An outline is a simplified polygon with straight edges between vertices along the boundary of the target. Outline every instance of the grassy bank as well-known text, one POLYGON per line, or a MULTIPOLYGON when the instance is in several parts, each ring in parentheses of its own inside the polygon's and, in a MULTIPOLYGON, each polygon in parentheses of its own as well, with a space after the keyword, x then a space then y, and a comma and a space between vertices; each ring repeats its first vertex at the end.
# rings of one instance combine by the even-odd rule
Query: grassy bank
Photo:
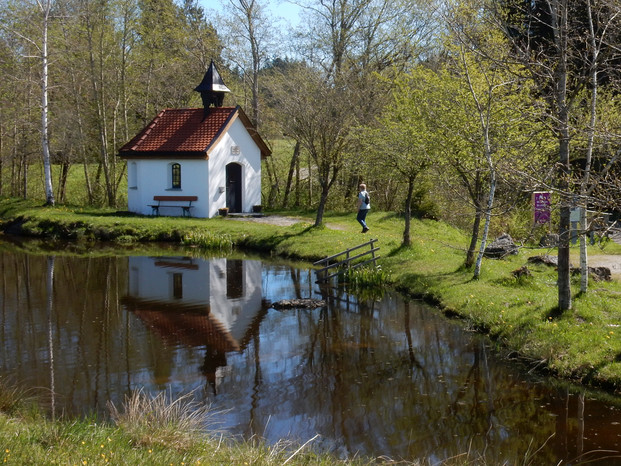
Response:
POLYGON ((209 434, 205 434, 205 426, 209 427, 209 409, 195 406, 185 399, 169 400, 164 397, 149 398, 140 393, 136 394, 121 407, 112 409, 114 423, 102 423, 96 419, 71 420, 67 419, 50 420, 37 411, 35 400, 4 386, 0 388, 0 400, 4 401, 0 408, 0 461, 6 464, 61 465, 134 465, 141 464, 164 465, 278 465, 289 464, 294 466, 305 464, 324 465, 341 464, 354 465, 371 464, 362 460, 341 461, 327 454, 314 454, 311 441, 308 446, 285 443, 270 446, 258 439, 242 442, 225 437, 212 428, 209 434))

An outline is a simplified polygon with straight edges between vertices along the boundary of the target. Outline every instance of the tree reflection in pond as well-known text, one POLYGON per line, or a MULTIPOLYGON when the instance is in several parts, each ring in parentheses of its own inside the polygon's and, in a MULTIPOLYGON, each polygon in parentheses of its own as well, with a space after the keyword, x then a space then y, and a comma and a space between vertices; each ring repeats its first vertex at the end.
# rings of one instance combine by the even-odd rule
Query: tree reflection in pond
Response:
POLYGON ((96 410, 105 416, 108 399, 119 406, 129 390, 141 388, 153 393, 166 390, 174 396, 192 391, 212 405, 222 426, 235 434, 258 435, 272 442, 285 437, 303 442, 319 434, 313 445, 344 456, 367 455, 409 459, 423 457, 438 460, 469 452, 472 458, 484 457, 489 464, 520 463, 536 452, 532 464, 553 464, 606 455, 605 464, 614 464, 621 437, 618 408, 573 388, 528 376, 490 354, 488 342, 422 304, 389 294, 379 301, 358 301, 353 297, 316 287, 312 271, 256 260, 198 259, 186 257, 42 257, 8 252, 1 253, 0 374, 31 386, 45 388, 53 412, 78 415, 96 410), (327 300, 324 308, 276 311, 269 304, 278 300, 311 297, 327 300))

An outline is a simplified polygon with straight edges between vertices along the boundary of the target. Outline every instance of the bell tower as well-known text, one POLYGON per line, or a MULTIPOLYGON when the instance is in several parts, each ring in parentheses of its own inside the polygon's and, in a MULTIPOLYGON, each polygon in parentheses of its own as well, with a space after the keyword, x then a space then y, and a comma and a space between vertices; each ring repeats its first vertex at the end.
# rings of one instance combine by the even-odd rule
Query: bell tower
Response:
POLYGON ((231 90, 225 85, 212 60, 208 69, 202 81, 194 90, 200 92, 204 108, 204 116, 206 117, 209 113, 209 109, 211 106, 218 107, 222 107, 225 94, 231 90))

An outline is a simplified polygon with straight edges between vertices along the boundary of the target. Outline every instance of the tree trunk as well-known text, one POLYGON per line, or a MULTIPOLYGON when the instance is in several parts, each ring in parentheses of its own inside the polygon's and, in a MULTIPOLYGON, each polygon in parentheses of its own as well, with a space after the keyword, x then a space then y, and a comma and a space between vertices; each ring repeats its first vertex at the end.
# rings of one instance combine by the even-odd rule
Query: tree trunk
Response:
POLYGON ((275 174, 275 170, 272 166, 270 161, 272 157, 268 157, 265 161, 265 166, 268 173, 269 183, 269 187, 270 185, 267 201, 267 205, 269 208, 273 207, 275 203, 275 199, 278 193, 279 189, 279 182, 275 174))
POLYGON ((468 268, 472 267, 475 261, 475 256, 476 246, 478 242, 478 238, 480 227, 481 220, 482 216, 482 210, 478 201, 477 201, 475 205, 475 216, 472 229, 471 240, 468 248, 466 257, 465 266, 468 268))
POLYGON ((3 130, 4 126, 3 126, 0 121, 0 196, 4 195, 3 194, 3 185, 4 187, 3 179, 4 175, 3 170, 4 166, 3 147, 3 137, 4 135, 3 130))
POLYGON ((300 158, 298 155, 298 159, 296 163, 295 186, 295 200, 294 205, 296 208, 300 206, 300 194, 301 196, 300 187, 300 158))
POLYGON ((48 0, 44 3, 40 4, 42 9, 43 17, 43 34, 41 51, 42 55, 41 100, 42 111, 41 118, 41 132, 43 156, 44 177, 46 201, 46 205, 54 205, 55 203, 52 181, 51 160, 49 144, 48 125, 48 53, 48 23, 51 5, 51 0, 48 0))
POLYGON ((598 64, 599 50, 595 34, 591 6, 591 1, 586 2, 589 24, 590 43, 592 55, 591 73, 590 77, 591 85, 590 119, 587 135, 587 148, 585 156, 585 165, 580 189, 582 201, 582 205, 580 222, 582 230, 580 238, 580 268, 581 274, 580 291, 585 294, 588 289, 588 270, 587 239, 586 235, 587 229, 587 218, 588 200, 591 167, 594 142, 595 127, 597 120, 598 82, 598 64))
POLYGON ((85 152, 83 155, 83 166, 85 179, 85 183, 87 191, 88 201, 89 205, 94 205, 94 195, 92 185, 90 178, 88 166, 88 162, 85 152))
POLYGON ((496 185, 495 171, 491 167, 490 193, 489 191, 487 206, 485 212, 485 221, 483 233, 475 266, 473 278, 478 279, 480 275, 482 260, 485 251, 492 211, 496 185))
POLYGON ((411 236, 410 232, 411 226, 411 205, 413 194, 415 177, 408 177, 408 182, 407 195, 406 197, 404 214, 405 218, 405 223, 403 237, 402 245, 408 247, 411 245, 411 236))
POLYGON ((308 198, 307 205, 309 208, 312 204, 313 191, 312 182, 312 161, 311 157, 308 157, 308 198))
POLYGON ((559 153, 559 164, 558 168, 560 196, 561 200, 559 226, 558 273, 558 307, 560 311, 568 310, 572 308, 570 276, 570 210, 569 187, 570 165, 569 161, 570 149, 570 127, 567 97, 567 81, 568 77, 567 62, 568 58, 567 29, 567 17, 568 13, 567 0, 562 0, 560 4, 557 17, 559 21, 558 34, 559 61, 556 74, 556 100, 558 115, 559 153))
POLYGON ((23 199, 28 199, 28 162, 26 154, 21 155, 21 164, 20 169, 22 173, 22 179, 23 183, 22 187, 22 193, 23 199))
POLYGON ((291 191, 291 187, 294 174, 297 166, 299 166, 298 161, 300 150, 300 142, 296 141, 291 161, 286 185, 282 205, 283 208, 288 208, 288 203, 289 195, 291 191))
POLYGON ((68 176, 71 164, 69 161, 65 160, 60 166, 58 185, 58 200, 62 203, 66 202, 66 188, 68 176))
POLYGON ((322 225, 323 221, 323 217, 328 196, 329 189, 327 183, 322 185, 322 189, 321 193, 320 200, 317 211, 316 218, 314 226, 318 226, 322 225))

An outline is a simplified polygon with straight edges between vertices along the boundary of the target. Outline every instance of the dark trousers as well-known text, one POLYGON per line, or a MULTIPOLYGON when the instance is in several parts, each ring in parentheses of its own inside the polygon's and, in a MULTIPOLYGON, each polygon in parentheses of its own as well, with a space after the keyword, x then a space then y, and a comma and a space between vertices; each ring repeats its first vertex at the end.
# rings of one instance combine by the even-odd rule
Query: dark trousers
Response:
POLYGON ((357 220, 363 228, 367 228, 366 221, 366 217, 369 210, 370 209, 359 209, 358 212, 357 216, 357 220))

